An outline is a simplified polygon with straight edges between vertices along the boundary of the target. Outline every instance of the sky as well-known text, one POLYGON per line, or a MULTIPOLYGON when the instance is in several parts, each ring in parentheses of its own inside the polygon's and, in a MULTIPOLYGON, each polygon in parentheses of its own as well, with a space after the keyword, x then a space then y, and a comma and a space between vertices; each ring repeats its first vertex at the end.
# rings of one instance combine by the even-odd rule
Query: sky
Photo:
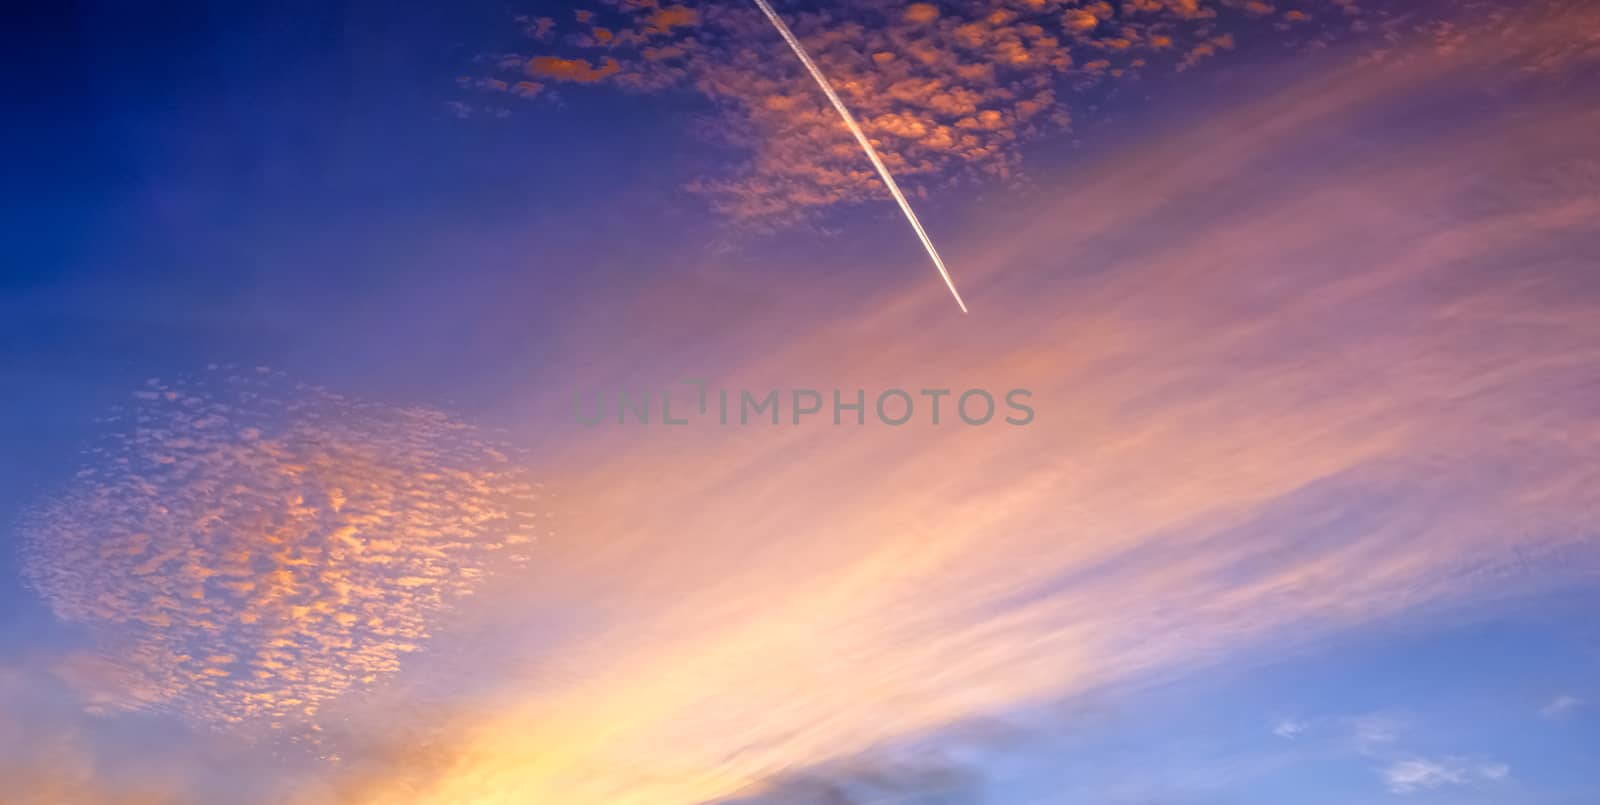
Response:
POLYGON ((899 181, 971 310, 963 315, 848 128, 753 3, 596 0, 572 3, 284 3, 150 10, 94 2, 26 18, 4 212, 10 233, 0 291, 0 775, 5 803, 638 803, 652 805, 1429 803, 1575 805, 1600 800, 1600 630, 1591 614, 1600 602, 1600 230, 1600 12, 1580 0, 1122 0, 775 2, 899 181))

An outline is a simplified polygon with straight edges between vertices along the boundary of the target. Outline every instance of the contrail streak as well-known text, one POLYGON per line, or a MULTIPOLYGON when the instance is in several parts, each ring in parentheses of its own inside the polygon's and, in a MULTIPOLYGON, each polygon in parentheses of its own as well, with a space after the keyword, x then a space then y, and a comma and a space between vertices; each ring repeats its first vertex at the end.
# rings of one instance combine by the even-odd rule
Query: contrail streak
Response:
POLYGON ((820 69, 785 23, 765 0, 754 0, 808 70, 828 98, 866 154, 922 242, 962 312, 967 313, 967 308, 936 249, 892 175, 875 150, 866 135, 820 69))

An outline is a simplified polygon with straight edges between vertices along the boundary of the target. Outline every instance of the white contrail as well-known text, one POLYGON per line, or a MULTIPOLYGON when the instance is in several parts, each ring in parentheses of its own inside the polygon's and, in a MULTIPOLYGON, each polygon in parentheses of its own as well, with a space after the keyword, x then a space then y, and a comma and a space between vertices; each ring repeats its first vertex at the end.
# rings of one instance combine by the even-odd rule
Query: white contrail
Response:
POLYGON ((962 312, 967 314, 967 308, 940 256, 896 182, 859 125, 819 68, 789 28, 765 0, 754 0, 802 62, 833 105, 862 148, 921 240, 962 312))

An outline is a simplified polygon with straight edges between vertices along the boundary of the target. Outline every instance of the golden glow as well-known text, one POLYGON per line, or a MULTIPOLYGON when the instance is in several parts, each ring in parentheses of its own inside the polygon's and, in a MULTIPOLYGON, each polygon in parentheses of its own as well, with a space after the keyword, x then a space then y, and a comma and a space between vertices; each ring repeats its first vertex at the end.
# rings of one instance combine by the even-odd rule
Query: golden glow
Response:
MULTIPOLYGON (((1596 311, 1508 272, 1470 271, 1474 259, 1515 266, 1526 251, 1595 219, 1600 202, 1582 181, 1553 182, 1469 215, 1440 218, 1506 152, 1583 155, 1594 114, 1562 108, 1397 147, 1374 163, 1313 165, 1294 187, 1252 166, 1319 143, 1329 120, 1371 112, 1485 63, 1462 58, 1342 71, 1182 132, 1130 145, 1121 156, 1075 176, 1069 189, 982 250, 971 275, 1007 314, 977 337, 917 327, 939 303, 917 290, 882 292, 816 326, 817 306, 800 302, 740 331, 746 364, 714 383, 733 388, 821 378, 839 387, 1032 386, 1040 418, 1028 428, 615 429, 578 432, 562 458, 565 509, 580 540, 547 549, 536 582, 491 592, 492 611, 528 613, 513 632, 531 636, 522 672, 444 725, 430 752, 406 751, 347 781, 350 802, 700 803, 734 795, 795 768, 841 760, 979 716, 1021 711, 1142 674, 1336 629, 1517 580, 1490 570, 1520 556, 1546 556, 1600 513, 1600 467, 1572 459, 1600 451, 1600 429, 1587 413, 1542 406, 1540 389, 1562 381, 1563 362, 1595 360, 1596 311)), ((640 332, 672 332, 681 319, 645 312, 640 332)), ((1514 59, 1488 48, 1470 50, 1472 60, 1514 59)), ((383 711, 405 717, 402 695, 383 711)))

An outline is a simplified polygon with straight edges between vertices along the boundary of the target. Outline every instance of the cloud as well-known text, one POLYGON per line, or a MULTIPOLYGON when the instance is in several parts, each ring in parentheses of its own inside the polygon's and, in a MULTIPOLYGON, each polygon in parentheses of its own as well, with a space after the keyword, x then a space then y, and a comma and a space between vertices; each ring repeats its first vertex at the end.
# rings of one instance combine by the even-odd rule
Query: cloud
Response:
POLYGON ((676 28, 691 28, 698 24, 700 20, 699 10, 690 7, 678 6, 664 8, 658 8, 648 13, 645 17, 645 32, 652 34, 669 34, 676 28))
MULTIPOLYGON (((1030 387, 1042 407, 1029 428, 693 429, 647 437, 637 429, 585 431, 567 446, 562 477, 582 532, 545 585, 504 598, 534 659, 422 749, 376 763, 349 801, 712 803, 782 784, 793 769, 842 768, 879 746, 928 738, 975 716, 1040 709, 1116 685, 1284 651, 1393 618, 1423 618, 1468 603, 1487 607, 1564 580, 1593 581, 1600 493, 1600 434, 1583 393, 1597 373, 1597 300, 1584 254, 1594 245, 1593 109, 1534 92, 1486 104, 1476 78, 1525 61, 1521 44, 1489 36, 1456 56, 1396 54, 1385 62, 1340 63, 1221 113, 1208 108, 1121 145, 1038 194, 992 210, 967 245, 969 280, 995 312, 970 326, 941 325, 934 290, 863 282, 862 271, 816 272, 805 285, 761 297, 738 277, 688 288, 673 274, 608 307, 637 326, 585 352, 573 388, 662 388, 696 372, 693 345, 661 334, 717 331, 721 387, 1030 387), (749 319, 705 318, 705 310, 743 310, 759 298, 749 319)), ((1376 759, 1410 786, 1459 773, 1450 762, 1393 755, 1393 723, 1352 723, 1376 759)), ((1495 766, 1460 761, 1461 774, 1487 782, 1495 766)))
POLYGON ((91 628, 97 646, 61 659, 55 672, 82 695, 90 711, 173 710, 208 724, 314 724, 318 710, 339 694, 387 679, 430 638, 430 622, 453 602, 471 594, 495 567, 517 567, 536 536, 548 529, 532 511, 539 493, 495 444, 440 411, 363 403, 288 382, 268 369, 231 371, 220 367, 203 378, 170 382, 152 380, 134 394, 133 405, 109 421, 115 430, 95 449, 70 490, 38 505, 24 523, 25 577, 59 618, 91 628))
MULTIPOLYGON (((1060 135, 1093 104, 1081 101, 1165 70, 1186 70, 1235 48, 1242 34, 1272 36, 1287 50, 1313 51, 1344 39, 1360 40, 1372 60, 1393 62, 1408 41, 1427 39, 1435 53, 1469 53, 1462 44, 1478 31, 1517 37, 1541 16, 1538 8, 1511 17, 1498 8, 1451 1, 1423 10, 1382 2, 1345 2, 1282 9, 1271 3, 1206 0, 1069 3, 1058 0, 964 0, 939 4, 856 0, 815 11, 787 10, 789 21, 867 132, 890 169, 913 196, 1026 180, 1023 152, 1027 144, 1060 135)), ((489 54, 481 61, 557 81, 591 84, 603 81, 634 93, 687 88, 708 98, 716 110, 703 133, 749 156, 730 171, 698 178, 688 186, 737 223, 761 230, 811 219, 834 207, 888 198, 885 190, 811 82, 750 4, 720 4, 698 13, 682 7, 611 0, 579 15, 559 38, 541 24, 530 31, 531 55, 516 50, 489 54)), ((1534 53, 1520 71, 1554 71, 1595 60, 1600 44, 1570 37, 1562 45, 1534 53)), ((468 84, 506 92, 515 79, 502 77, 496 85, 468 84)))
POLYGON ((1582 700, 1570 695, 1559 695, 1539 710, 1540 716, 1546 719, 1554 720, 1563 718, 1577 711, 1584 704, 1582 700))
POLYGON ((1306 722, 1290 719, 1284 719, 1277 722, 1272 729, 1273 734, 1281 738, 1292 740, 1296 738, 1306 731, 1310 725, 1306 722))
POLYGON ((939 7, 930 3, 912 3, 907 5, 903 14, 903 19, 909 22, 917 24, 928 23, 938 19, 940 15, 939 7))
MULTIPOLYGON (((1232 47, 1233 33, 1218 26, 1251 25, 1256 18, 1283 16, 1259 5, 1244 8, 1214 0, 1191 3, 1154 2, 1070 4, 1054 0, 1022 2, 889 3, 860 0, 821 11, 790 13, 791 23, 856 115, 891 169, 915 192, 1020 178, 1022 145, 1070 127, 1068 95, 1164 68, 1186 68, 1232 47)), ((740 4, 711 6, 700 12, 650 3, 606 2, 580 13, 557 45, 550 42, 554 20, 529 29, 538 51, 531 59, 494 54, 485 63, 521 65, 538 77, 582 83, 609 82, 627 90, 649 92, 685 86, 711 99, 719 111, 711 130, 716 138, 749 154, 749 160, 728 175, 704 177, 690 185, 736 221, 764 227, 802 220, 835 205, 886 197, 874 174, 797 64, 782 57, 782 45, 754 9, 740 4)), ((1336 36, 1353 24, 1349 15, 1329 12, 1282 35, 1303 44, 1336 36)))
POLYGON ((1382 770, 1381 775, 1389 791, 1395 794, 1404 795, 1446 786, 1465 785, 1478 781, 1500 782, 1508 778, 1511 771, 1507 765, 1495 762, 1471 763, 1458 758, 1446 758, 1436 759, 1414 758, 1395 762, 1382 770))
POLYGON ((182 767, 186 754, 181 748, 163 747, 156 751, 136 750, 114 757, 98 749, 80 714, 64 710, 58 694, 39 658, 30 658, 19 665, 0 665, 0 780, 4 780, 4 794, 6 805, 61 805, 65 803, 103 803, 107 805, 178 805, 195 801, 182 767))
POLYGON ((1507 764, 1495 762, 1479 763, 1476 768, 1476 772, 1481 778, 1491 781, 1500 781, 1509 778, 1510 774, 1510 768, 1507 764))
POLYGON ((985 801, 981 788, 981 777, 972 770, 953 765, 887 764, 822 768, 783 774, 746 792, 704 805, 863 805, 890 802, 912 805, 976 805, 985 801))
POLYGON ((1398 794, 1407 794, 1418 790, 1435 788, 1448 784, 1465 784, 1468 780, 1468 770, 1452 761, 1433 761, 1421 759, 1411 759, 1397 762, 1382 770, 1382 775, 1390 792, 1398 794))
POLYGON ((1391 715, 1381 714, 1369 714, 1344 719, 1357 750, 1364 754, 1374 754, 1384 752, 1398 740, 1400 733, 1407 727, 1403 720, 1391 715))
POLYGON ((598 67, 593 66, 588 62, 583 60, 545 56, 531 58, 527 64, 527 71, 529 75, 579 83, 596 83, 618 73, 622 68, 615 59, 608 58, 598 67))

